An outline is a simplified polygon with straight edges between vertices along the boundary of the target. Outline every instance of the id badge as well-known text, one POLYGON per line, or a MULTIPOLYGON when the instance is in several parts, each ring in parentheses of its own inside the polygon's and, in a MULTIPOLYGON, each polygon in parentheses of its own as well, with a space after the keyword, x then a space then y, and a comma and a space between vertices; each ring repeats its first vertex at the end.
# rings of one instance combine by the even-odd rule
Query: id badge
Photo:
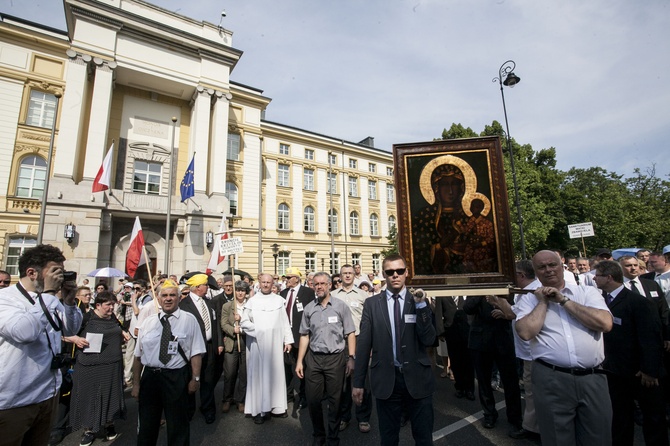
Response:
POLYGON ((405 323, 416 323, 416 314, 406 314, 405 317, 405 323))
POLYGON ((298 302, 295 304, 298 312, 302 312, 303 310, 303 304, 300 302, 298 302))
POLYGON ((176 341, 170 341, 168 344, 167 353, 170 355, 174 355, 178 353, 178 342, 176 341))

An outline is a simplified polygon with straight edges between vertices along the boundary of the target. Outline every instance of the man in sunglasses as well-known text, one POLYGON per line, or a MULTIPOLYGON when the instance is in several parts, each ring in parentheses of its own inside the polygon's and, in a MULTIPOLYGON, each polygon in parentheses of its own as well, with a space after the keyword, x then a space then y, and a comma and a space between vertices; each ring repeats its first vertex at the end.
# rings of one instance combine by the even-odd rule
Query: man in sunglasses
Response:
POLYGON ((0 289, 9 287, 11 282, 11 278, 10 274, 6 271, 2 270, 0 270, 0 289))
POLYGON ((413 437, 416 445, 431 445, 434 420, 432 397, 435 387, 435 382, 426 348, 435 344, 436 332, 432 322, 432 313, 424 294, 420 297, 411 295, 405 286, 407 275, 406 261, 401 255, 395 254, 384 258, 383 267, 387 290, 365 300, 357 344, 352 396, 357 406, 363 403, 365 382, 369 363, 373 365, 370 369, 370 386, 376 402, 381 443, 385 445, 398 445, 403 409, 407 410, 411 421, 413 437))

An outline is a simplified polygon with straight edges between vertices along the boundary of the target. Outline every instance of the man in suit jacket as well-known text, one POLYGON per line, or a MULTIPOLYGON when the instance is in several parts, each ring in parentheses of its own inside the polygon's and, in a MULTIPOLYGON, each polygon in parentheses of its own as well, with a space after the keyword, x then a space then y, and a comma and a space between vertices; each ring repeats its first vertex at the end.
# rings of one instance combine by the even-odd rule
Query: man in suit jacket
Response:
POLYGON ((381 445, 398 445, 402 411, 407 409, 411 421, 413 437, 416 445, 432 445, 432 433, 434 420, 432 397, 435 387, 435 381, 426 348, 432 346, 437 338, 430 308, 425 299, 425 293, 421 296, 413 296, 405 287, 407 272, 405 259, 399 255, 391 255, 384 259, 383 266, 387 289, 365 301, 357 344, 352 396, 355 404, 362 404, 365 381, 369 363, 371 389, 376 401, 381 441, 381 445))
POLYGON ((285 300, 285 306, 291 327, 294 341, 291 351, 285 354, 285 370, 287 389, 287 401, 293 403, 295 390, 293 384, 295 379, 299 379, 299 387, 298 392, 299 400, 299 408, 306 407, 305 386, 305 380, 298 378, 295 374, 296 363, 298 354, 300 335, 299 331, 302 319, 303 312, 307 304, 315 300, 315 294, 314 290, 301 284, 302 272, 296 267, 290 267, 286 269, 285 275, 287 280, 287 287, 279 293, 285 300))
POLYGON ((605 299, 613 317, 613 329, 604 335, 605 360, 602 367, 609 372, 608 383, 613 412, 612 429, 613 445, 632 445, 634 440, 634 399, 638 400, 644 419, 643 432, 646 445, 668 445, 668 435, 666 425, 663 395, 659 390, 659 379, 663 372, 663 344, 660 319, 653 303, 649 300, 623 286, 623 272, 618 262, 606 260, 600 262, 596 267, 596 282, 605 295, 605 299))
POLYGON ((221 412, 225 413, 229 412, 232 403, 236 402, 239 413, 244 413, 244 403, 246 395, 247 382, 246 359, 246 339, 240 328, 241 317, 250 289, 249 284, 243 281, 237 281, 235 285, 235 301, 226 302, 222 308, 221 325, 224 335, 223 341, 225 351, 223 365, 224 383, 223 400, 221 412))
POLYGON ((507 419, 512 426, 508 434, 513 438, 521 438, 525 435, 522 426, 522 414, 518 372, 511 322, 502 315, 494 312, 495 308, 488 302, 484 296, 469 296, 464 305, 464 310, 466 314, 474 316, 470 328, 470 333, 468 346, 472 354, 479 391, 479 397, 484 413, 483 426, 489 429, 493 428, 498 418, 491 382, 494 360, 498 367, 504 390, 507 419))
MULTIPOLYGON (((205 297, 208 291, 207 274, 196 274, 186 281, 191 288, 189 296, 183 298, 179 304, 179 308, 194 315, 199 325, 202 336, 206 346, 206 354, 202 357, 200 395, 200 409, 204 416, 207 424, 213 423, 215 419, 216 409, 214 394, 214 390, 220 376, 215 376, 217 367, 216 362, 217 357, 223 353, 222 331, 220 327, 220 315, 217 315, 212 303, 205 297)), ((189 399, 189 413, 191 418, 195 412, 195 394, 190 394, 189 399)))

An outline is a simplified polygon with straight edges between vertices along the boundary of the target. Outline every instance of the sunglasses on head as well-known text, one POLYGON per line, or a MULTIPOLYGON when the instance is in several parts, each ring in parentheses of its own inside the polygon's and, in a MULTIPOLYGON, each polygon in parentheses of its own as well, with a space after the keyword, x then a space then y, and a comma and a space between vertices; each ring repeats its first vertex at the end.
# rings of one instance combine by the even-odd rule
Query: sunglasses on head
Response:
POLYGON ((400 268, 396 269, 390 269, 384 270, 385 275, 390 277, 394 275, 394 274, 398 274, 399 276, 405 274, 406 270, 406 268, 400 268))

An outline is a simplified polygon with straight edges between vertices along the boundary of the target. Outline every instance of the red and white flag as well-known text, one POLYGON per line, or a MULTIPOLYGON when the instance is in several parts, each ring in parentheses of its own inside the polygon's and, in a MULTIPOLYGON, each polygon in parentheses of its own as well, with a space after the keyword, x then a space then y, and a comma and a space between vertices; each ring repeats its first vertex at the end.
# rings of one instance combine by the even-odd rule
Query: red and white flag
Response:
POLYGON ((220 255, 219 246, 219 241, 223 239, 228 239, 228 235, 225 215, 223 215, 219 230, 214 239, 214 244, 209 262, 205 273, 208 275, 215 271, 218 265, 225 259, 225 255, 220 255))
POLYGON ((138 267, 146 263, 146 260, 143 253, 145 243, 139 217, 136 218, 132 232, 126 258, 126 273, 131 277, 135 277, 138 267))
POLYGON ((92 187, 92 192, 98 192, 102 191, 107 190, 111 187, 111 176, 113 153, 114 143, 112 143, 108 152, 104 159, 102 164, 94 180, 92 187))

